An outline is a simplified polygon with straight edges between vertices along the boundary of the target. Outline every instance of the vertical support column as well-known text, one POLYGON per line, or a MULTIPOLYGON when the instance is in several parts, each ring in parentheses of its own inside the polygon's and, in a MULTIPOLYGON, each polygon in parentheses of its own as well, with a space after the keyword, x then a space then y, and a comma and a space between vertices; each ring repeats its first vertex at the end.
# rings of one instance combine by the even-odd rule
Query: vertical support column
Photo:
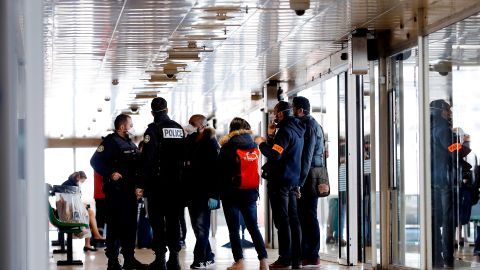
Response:
POLYGON ((361 167, 359 164, 362 160, 362 152, 359 151, 360 140, 362 140, 360 130, 360 124, 362 112, 359 112, 361 99, 358 81, 358 75, 348 75, 348 91, 346 104, 347 104, 347 125, 348 173, 348 181, 347 190, 348 194, 347 199, 348 228, 348 244, 347 249, 348 265, 356 265, 358 262, 358 215, 361 213, 358 213, 358 182, 361 177, 360 171, 361 167))
POLYGON ((374 66, 372 62, 370 62, 369 73, 370 78, 369 82, 370 90, 370 142, 370 150, 371 178, 370 182, 371 190, 370 188, 371 208, 370 206, 371 218, 370 220, 371 224, 370 232, 371 238, 371 263, 373 268, 376 269, 377 265, 377 246, 376 225, 378 213, 376 208, 377 200, 376 195, 377 185, 377 175, 376 171, 377 163, 377 156, 376 151, 377 147, 376 124, 377 115, 376 111, 377 97, 378 93, 377 93, 375 85, 380 82, 376 82, 375 74, 375 70, 374 66))
POLYGON ((380 244, 381 256, 381 269, 387 269, 390 263, 391 246, 389 245, 390 229, 389 223, 390 219, 389 215, 390 201, 389 181, 390 173, 390 164, 389 141, 389 96, 386 82, 388 77, 387 70, 387 60, 384 56, 379 59, 379 109, 378 113, 379 117, 379 128, 378 133, 379 141, 379 154, 378 158, 380 186, 380 224, 381 240, 380 244))
MULTIPOLYGON (((264 87, 264 107, 263 111, 264 115, 263 121, 262 136, 267 137, 267 129, 270 121, 269 117, 269 113, 272 112, 274 107, 278 101, 277 96, 278 85, 276 81, 271 81, 266 85, 264 87)), ((267 248, 278 248, 278 239, 273 222, 273 218, 269 202, 268 191, 266 185, 264 189, 265 207, 265 240, 267 248)), ((265 160, 264 156, 262 160, 265 160)))
POLYGON ((26 187, 26 224, 27 246, 23 248, 27 251, 27 269, 36 269, 40 270, 48 268, 48 230, 47 223, 42 221, 47 220, 46 195, 46 190, 44 180, 44 150, 45 146, 44 125, 44 98, 43 31, 43 1, 31 0, 24 0, 23 13, 24 17, 25 51, 25 57, 24 61, 25 67, 25 95, 19 96, 22 100, 24 106, 23 110, 25 115, 24 126, 25 149, 23 162, 24 164, 26 187))
POLYGON ((424 108, 429 108, 428 65, 428 38, 423 35, 423 31, 425 15, 423 8, 418 10, 417 19, 418 39, 419 61, 419 100, 418 104, 419 108, 419 158, 420 194, 424 194, 420 200, 420 233, 421 237, 420 246, 420 269, 432 269, 432 221, 431 188, 430 147, 430 114, 429 110, 424 108))
POLYGON ((18 192, 20 184, 18 173, 17 106, 18 72, 17 54, 16 47, 17 43, 16 28, 18 24, 18 20, 15 0, 5 0, 0 2, 0 33, 2 42, 0 42, 0 56, 2 60, 0 64, 0 120, 4 128, 1 129, 2 144, 2 151, 0 151, 0 226, 2 229, 2 241, 0 241, 0 269, 22 269, 21 262, 25 255, 23 241, 18 241, 22 236, 20 228, 21 225, 19 216, 24 215, 22 211, 19 198, 23 195, 18 192))

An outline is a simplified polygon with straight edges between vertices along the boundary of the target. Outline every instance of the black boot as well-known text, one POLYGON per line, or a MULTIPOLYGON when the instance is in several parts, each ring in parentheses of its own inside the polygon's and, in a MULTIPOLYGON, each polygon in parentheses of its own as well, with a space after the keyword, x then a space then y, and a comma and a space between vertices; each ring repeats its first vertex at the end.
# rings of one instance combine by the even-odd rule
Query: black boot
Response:
POLYGON ((178 252, 172 252, 171 250, 169 257, 169 259, 167 263, 167 269, 170 270, 181 270, 181 265, 180 267, 178 252))
POLYGON ((150 270, 167 270, 165 256, 164 252, 163 254, 156 254, 156 257, 154 261, 150 264, 149 264, 147 269, 150 270))
POLYGON ((109 259, 108 261, 108 265, 107 270, 122 270, 122 267, 119 262, 118 259, 109 259))
POLYGON ((124 262, 123 269, 129 270, 142 269, 146 269, 147 265, 142 263, 132 256, 133 257, 129 257, 125 258, 124 262))

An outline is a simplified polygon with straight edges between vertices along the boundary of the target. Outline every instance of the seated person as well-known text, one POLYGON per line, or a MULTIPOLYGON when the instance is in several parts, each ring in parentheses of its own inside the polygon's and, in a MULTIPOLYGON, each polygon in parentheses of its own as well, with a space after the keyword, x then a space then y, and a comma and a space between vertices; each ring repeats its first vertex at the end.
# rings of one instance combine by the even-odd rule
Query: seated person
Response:
MULTIPOLYGON (((89 216, 89 224, 92 235, 95 242, 104 242, 105 240, 99 232, 98 229, 93 209, 90 208, 90 204, 86 206, 89 216)), ((82 171, 77 171, 79 172, 75 172, 69 176, 68 180, 63 183, 62 186, 75 186, 80 187, 84 183, 87 178, 86 174, 82 171)), ((91 237, 85 238, 85 242, 84 251, 98 251, 95 247, 91 245, 91 237)))

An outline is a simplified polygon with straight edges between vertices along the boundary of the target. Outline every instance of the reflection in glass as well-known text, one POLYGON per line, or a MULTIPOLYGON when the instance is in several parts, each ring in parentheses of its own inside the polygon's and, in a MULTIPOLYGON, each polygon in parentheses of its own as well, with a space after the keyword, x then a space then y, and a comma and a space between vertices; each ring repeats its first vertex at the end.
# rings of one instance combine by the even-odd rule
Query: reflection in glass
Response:
POLYGON ((312 108, 312 115, 323 127, 327 143, 326 145, 328 154, 328 159, 327 164, 329 173, 331 193, 328 197, 319 199, 319 203, 317 212, 320 228, 320 249, 321 257, 327 255, 338 258, 339 253, 335 236, 338 238, 338 165, 336 161, 338 158, 337 149, 336 149, 338 133, 337 126, 337 76, 322 82, 310 88, 298 93, 298 95, 307 97, 310 101, 312 108))
POLYGON ((480 13, 433 33, 428 36, 428 72, 430 124, 430 141, 431 187, 432 199, 431 203, 432 215, 432 262, 435 267, 448 267, 478 269, 480 265, 475 255, 480 255, 480 237, 467 237, 478 235, 478 229, 474 226, 473 221, 480 219, 480 206, 478 202, 478 197, 473 175, 477 167, 478 159, 475 154, 479 152, 480 125, 477 117, 480 112, 480 91, 478 90, 480 69, 480 64, 478 36, 478 29, 480 25, 480 13))
POLYGON ((372 90, 370 85, 369 76, 363 76, 363 178, 362 195, 360 199, 362 200, 362 216, 361 229, 362 227, 361 235, 362 235, 361 239, 362 243, 361 247, 363 248, 362 257, 364 262, 371 262, 371 252, 372 254, 371 245, 372 247, 371 238, 372 229, 371 220, 371 168, 371 137, 370 116, 371 96, 370 94, 372 90))
POLYGON ((347 123, 346 114, 346 88, 347 78, 346 73, 343 73, 338 76, 338 132, 339 130, 338 139, 338 168, 338 181, 339 185, 338 188, 339 192, 338 201, 338 211, 339 215, 338 220, 338 235, 336 238, 340 245, 340 258, 347 259, 347 219, 347 166, 347 148, 346 127, 347 123))

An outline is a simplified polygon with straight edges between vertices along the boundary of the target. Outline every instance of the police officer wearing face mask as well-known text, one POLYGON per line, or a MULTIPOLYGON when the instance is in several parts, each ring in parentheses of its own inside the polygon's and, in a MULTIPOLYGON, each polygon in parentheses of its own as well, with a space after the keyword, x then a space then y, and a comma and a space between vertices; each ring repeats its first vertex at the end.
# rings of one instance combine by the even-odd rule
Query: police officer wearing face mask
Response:
POLYGON ((123 268, 119 263, 118 258, 120 246, 124 259, 123 269, 143 269, 147 266, 136 260, 134 256, 137 222, 137 205, 136 192, 142 192, 138 172, 138 151, 137 147, 128 136, 133 134, 133 124, 129 115, 121 114, 116 117, 114 122, 115 132, 105 137, 92 157, 90 162, 95 171, 102 175, 104 183, 103 190, 105 194, 107 218, 107 224, 108 228, 106 242, 106 254, 108 258, 108 270, 119 270, 123 268))
POLYGON ((151 103, 152 114, 154 118, 154 122, 149 125, 144 135, 144 143, 141 157, 143 178, 146 186, 145 195, 147 197, 149 218, 153 231, 153 237, 152 248, 155 253, 156 259, 150 264, 148 269, 156 270, 173 269, 180 269, 178 254, 181 248, 180 243, 180 231, 179 210, 181 206, 180 199, 180 181, 184 163, 184 150, 185 138, 184 131, 178 123, 170 119, 167 114, 168 110, 166 100, 160 97, 156 97, 151 103), (166 247, 168 247, 169 253, 169 259, 167 264, 165 260, 166 247))

